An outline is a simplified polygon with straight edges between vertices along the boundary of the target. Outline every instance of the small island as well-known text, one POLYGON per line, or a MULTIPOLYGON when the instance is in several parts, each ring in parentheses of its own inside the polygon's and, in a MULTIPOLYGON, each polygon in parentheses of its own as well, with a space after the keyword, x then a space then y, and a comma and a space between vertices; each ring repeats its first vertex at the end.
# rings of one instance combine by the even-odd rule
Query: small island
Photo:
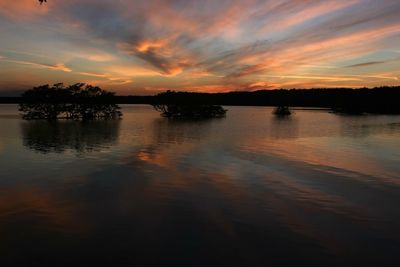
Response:
POLYGON ((227 110, 219 105, 209 104, 205 104, 200 102, 196 102, 195 99, 188 99, 185 97, 186 93, 169 91, 162 93, 158 94, 153 101, 152 105, 157 111, 161 112, 161 115, 168 118, 195 119, 201 119, 218 118, 225 117, 227 110))
POLYGON ((287 116, 291 115, 292 112, 290 110, 288 106, 278 106, 278 108, 277 106, 273 112, 274 115, 279 116, 287 116))
POLYGON ((19 111, 23 112, 23 119, 28 120, 43 120, 54 121, 59 119, 89 121, 92 120, 100 120, 119 119, 122 115, 120 108, 115 102, 114 93, 103 90, 98 87, 80 83, 68 86, 59 83, 52 86, 44 85, 28 90, 23 93, 19 107, 19 111))

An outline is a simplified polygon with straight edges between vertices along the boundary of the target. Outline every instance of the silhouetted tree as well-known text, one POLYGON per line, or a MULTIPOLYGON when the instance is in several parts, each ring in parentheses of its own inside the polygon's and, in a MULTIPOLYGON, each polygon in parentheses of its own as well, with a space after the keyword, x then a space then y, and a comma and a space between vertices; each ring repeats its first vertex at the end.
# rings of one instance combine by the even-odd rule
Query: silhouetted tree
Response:
POLYGON ((115 104, 114 93, 105 91, 98 87, 79 83, 66 87, 62 84, 56 84, 51 87, 47 85, 36 87, 23 93, 19 111, 23 112, 23 118, 29 120, 54 120, 61 119, 83 120, 83 121, 101 119, 116 119, 121 117, 120 107, 115 104))
POLYGON ((47 2, 47 0, 39 0, 41 6, 43 3, 43 2, 47 2))
POLYGON ((288 106, 280 106, 276 107, 273 113, 277 116, 287 116, 291 115, 291 112, 288 106))
POLYGON ((156 96, 152 104, 155 109, 160 112, 162 116, 173 118, 192 118, 196 119, 207 118, 213 118, 224 117, 226 114, 226 110, 221 107, 223 106, 217 105, 205 104, 197 103, 186 98, 181 98, 182 93, 177 92, 167 91, 168 92, 161 93, 156 96))
POLYGON ((114 119, 118 118, 122 115, 120 111, 120 107, 114 103, 114 93, 103 90, 101 88, 88 85, 82 83, 73 85, 67 88, 72 96, 73 101, 73 105, 69 105, 69 109, 66 110, 69 118, 76 119, 88 120, 101 119, 114 119))

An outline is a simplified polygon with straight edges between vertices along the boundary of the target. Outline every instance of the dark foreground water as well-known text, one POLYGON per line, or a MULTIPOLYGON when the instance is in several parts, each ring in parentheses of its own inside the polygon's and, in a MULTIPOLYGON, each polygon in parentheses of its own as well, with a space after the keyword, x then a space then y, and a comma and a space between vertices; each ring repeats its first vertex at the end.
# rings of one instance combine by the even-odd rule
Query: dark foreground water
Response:
POLYGON ((339 116, 323 111, 298 111, 290 120, 272 117, 270 108, 256 107, 230 107, 226 119, 193 122, 171 121, 161 117, 148 106, 124 106, 124 120, 117 122, 95 122, 87 124, 68 122, 49 124, 45 122, 26 122, 18 119, 16 107, 3 105, 0 109, 0 266, 274 266, 400 266, 400 116, 339 116))

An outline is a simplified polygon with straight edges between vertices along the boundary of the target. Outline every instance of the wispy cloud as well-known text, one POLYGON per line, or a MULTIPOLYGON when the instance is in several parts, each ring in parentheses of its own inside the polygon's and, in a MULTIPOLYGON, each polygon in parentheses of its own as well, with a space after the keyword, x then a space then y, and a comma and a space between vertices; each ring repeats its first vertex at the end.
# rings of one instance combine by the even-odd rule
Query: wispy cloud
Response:
POLYGON ((72 69, 71 69, 64 64, 62 63, 58 63, 53 65, 26 61, 18 60, 7 59, 1 58, 1 61, 18 64, 26 65, 38 68, 54 70, 59 71, 68 72, 72 72, 72 69))
POLYGON ((385 63, 385 61, 370 61, 372 62, 367 62, 355 64, 349 65, 345 67, 351 68, 358 67, 365 67, 373 65, 377 65, 385 63))
POLYGON ((302 24, 313 19, 322 17, 335 12, 342 9, 352 6, 360 2, 360 0, 338 1, 324 0, 326 1, 287 1, 280 4, 269 10, 267 14, 265 14, 267 18, 266 21, 268 22, 260 31, 268 32, 279 31, 302 24), (267 15, 272 14, 269 16, 267 15))
POLYGON ((81 72, 78 74, 89 76, 103 78, 105 78, 109 75, 107 74, 91 73, 86 72, 81 72))

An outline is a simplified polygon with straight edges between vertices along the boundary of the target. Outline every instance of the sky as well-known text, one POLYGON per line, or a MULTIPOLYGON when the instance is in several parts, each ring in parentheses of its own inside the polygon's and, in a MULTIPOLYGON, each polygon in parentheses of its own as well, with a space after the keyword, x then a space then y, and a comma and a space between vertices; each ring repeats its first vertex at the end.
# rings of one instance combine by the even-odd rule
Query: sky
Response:
POLYGON ((49 0, 41 6, 37 0, 0 0, 0 95, 14 95, 34 86, 61 82, 68 84, 83 82, 114 91, 121 95, 150 95, 167 90, 202 92, 218 92, 286 88, 370 87, 383 85, 400 86, 400 0, 392 0, 200 0, 49 0))

